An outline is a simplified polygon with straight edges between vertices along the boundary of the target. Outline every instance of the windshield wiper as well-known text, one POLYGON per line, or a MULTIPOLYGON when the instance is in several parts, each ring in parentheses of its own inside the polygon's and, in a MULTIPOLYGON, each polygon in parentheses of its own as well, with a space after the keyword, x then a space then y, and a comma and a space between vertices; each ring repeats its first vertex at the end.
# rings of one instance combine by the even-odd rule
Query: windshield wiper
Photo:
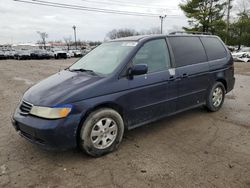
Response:
POLYGON ((81 69, 69 69, 69 71, 74 72, 88 72, 92 74, 97 75, 93 70, 84 69, 80 68, 81 69))

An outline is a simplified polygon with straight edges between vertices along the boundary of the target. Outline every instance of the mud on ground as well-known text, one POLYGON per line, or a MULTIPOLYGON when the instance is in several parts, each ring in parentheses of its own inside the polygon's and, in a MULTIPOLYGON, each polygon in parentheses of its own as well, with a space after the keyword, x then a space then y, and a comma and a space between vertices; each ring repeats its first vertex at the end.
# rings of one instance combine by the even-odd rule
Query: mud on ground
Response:
POLYGON ((10 122, 10 117, 25 90, 35 83, 44 78, 71 64, 75 59, 65 60, 23 61, 6 60, 0 61, 0 158, 0 187, 108 187, 129 187, 133 188, 162 187, 246 187, 250 187, 250 63, 235 63, 236 77, 236 85, 234 90, 227 95, 223 108, 218 113, 209 113, 202 108, 191 110, 133 130, 128 132, 118 150, 101 158, 91 158, 77 150, 72 150, 64 152, 57 152, 45 151, 21 138, 15 131, 10 122))

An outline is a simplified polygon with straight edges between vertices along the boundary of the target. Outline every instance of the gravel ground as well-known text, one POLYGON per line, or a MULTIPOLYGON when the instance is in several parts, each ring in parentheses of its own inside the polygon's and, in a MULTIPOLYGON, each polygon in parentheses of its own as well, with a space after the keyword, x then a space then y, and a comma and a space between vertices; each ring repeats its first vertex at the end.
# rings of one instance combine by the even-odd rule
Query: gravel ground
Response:
POLYGON ((10 122, 10 118, 24 91, 35 83, 44 78, 71 64, 75 59, 65 60, 23 61, 6 60, 0 61, 0 145, 0 187, 105 187, 109 188, 118 187, 146 188, 151 187, 187 187, 250 187, 250 69, 250 63, 236 63, 236 85, 234 90, 227 95, 223 108, 218 113, 209 113, 202 108, 191 110, 127 132, 123 141, 118 150, 101 158, 91 158, 77 150, 58 152, 45 151, 21 138, 15 131, 10 122))

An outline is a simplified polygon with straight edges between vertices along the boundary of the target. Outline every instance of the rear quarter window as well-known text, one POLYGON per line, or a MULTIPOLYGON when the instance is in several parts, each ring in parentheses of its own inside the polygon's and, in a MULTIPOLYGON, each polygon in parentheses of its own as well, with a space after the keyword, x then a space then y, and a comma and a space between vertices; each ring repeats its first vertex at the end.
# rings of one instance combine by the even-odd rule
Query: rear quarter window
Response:
POLYGON ((218 38, 212 37, 201 37, 201 40, 203 44, 207 54, 209 62, 210 61, 224 58, 228 55, 227 54, 226 50, 222 43, 218 38))
POLYGON ((205 62, 207 61, 207 57, 203 46, 199 38, 200 37, 193 37, 187 36, 189 37, 176 36, 178 37, 169 37, 169 41, 172 48, 175 59, 176 68, 177 67, 179 67, 194 64, 205 62))

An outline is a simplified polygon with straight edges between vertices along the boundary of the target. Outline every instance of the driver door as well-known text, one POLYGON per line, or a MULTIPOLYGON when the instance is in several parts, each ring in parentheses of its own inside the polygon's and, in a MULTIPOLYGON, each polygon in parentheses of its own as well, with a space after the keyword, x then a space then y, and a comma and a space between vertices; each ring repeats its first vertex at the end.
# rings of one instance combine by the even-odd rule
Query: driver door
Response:
POLYGON ((138 126, 141 124, 155 120, 168 115, 176 111, 176 106, 178 87, 175 81, 176 76, 174 69, 172 69, 168 47, 165 38, 148 41, 141 47, 134 57, 132 61, 132 65, 141 64, 147 64, 148 68, 148 74, 135 76, 131 79, 128 79, 129 92, 126 97, 129 105, 128 116, 128 126, 138 126))

